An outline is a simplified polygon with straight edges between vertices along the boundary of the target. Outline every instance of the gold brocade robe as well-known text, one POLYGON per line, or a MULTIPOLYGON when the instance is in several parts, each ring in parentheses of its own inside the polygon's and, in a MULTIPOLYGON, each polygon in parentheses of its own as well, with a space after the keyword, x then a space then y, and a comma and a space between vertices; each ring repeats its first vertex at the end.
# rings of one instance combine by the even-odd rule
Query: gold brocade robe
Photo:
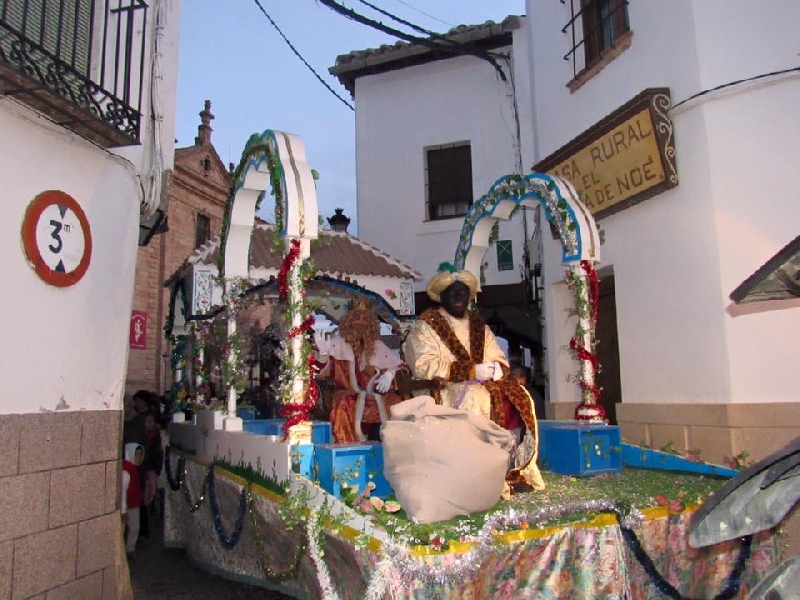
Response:
POLYGON ((524 387, 510 380, 478 382, 474 380, 475 365, 482 362, 497 362, 502 366, 504 376, 508 375, 509 363, 495 336, 481 318, 469 313, 459 320, 440 308, 424 312, 408 334, 403 348, 406 361, 415 377, 423 379, 441 378, 447 382, 441 392, 442 404, 467 411, 503 425, 502 414, 498 399, 500 395, 513 396, 513 403, 526 423, 526 432, 516 458, 516 466, 535 489, 544 489, 544 483, 536 465, 538 453, 538 428, 532 399, 524 387), (483 353, 475 344, 482 344, 483 353), (473 331, 472 326, 483 329, 473 331))

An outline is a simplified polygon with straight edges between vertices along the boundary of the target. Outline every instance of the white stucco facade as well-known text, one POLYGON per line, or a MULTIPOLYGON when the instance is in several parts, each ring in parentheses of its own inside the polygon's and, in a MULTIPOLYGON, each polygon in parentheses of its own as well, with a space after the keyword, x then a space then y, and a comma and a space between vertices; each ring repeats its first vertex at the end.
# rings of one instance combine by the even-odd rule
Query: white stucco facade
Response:
MULTIPOLYGON (((464 217, 429 221, 426 216, 425 152, 427 148, 454 143, 469 142, 471 149, 473 197, 480 198, 499 177, 516 172, 517 127, 514 106, 515 99, 519 113, 521 163, 524 167, 532 162, 532 122, 527 94, 530 74, 524 30, 521 26, 512 31, 512 45, 494 50, 511 56, 511 67, 500 61, 509 80, 502 81, 492 64, 471 56, 459 56, 376 74, 357 77, 355 82, 357 178, 359 237, 418 270, 424 276, 415 289, 420 292, 442 262, 453 262, 464 217)), ((514 270, 498 271, 494 246, 486 255, 485 277, 487 285, 517 283, 521 280, 522 216, 518 215, 511 221, 500 223, 499 240, 512 240, 514 270)))
MULTIPOLYGON (((679 186, 600 220, 605 236, 599 273, 615 275, 622 403, 732 403, 797 402, 797 382, 794 374, 800 330, 799 301, 787 301, 778 306, 735 307, 727 294, 797 235, 800 222, 795 204, 800 172, 796 167, 800 96, 797 35, 792 26, 800 21, 800 5, 790 0, 757 5, 749 2, 645 2, 628 4, 632 45, 573 93, 566 87, 573 75, 569 61, 562 60, 572 43, 560 29, 570 20, 568 4, 527 2, 527 23, 535 74, 532 89, 538 162, 648 87, 669 87, 674 108, 667 113, 673 124, 679 186), (686 100, 716 86, 795 68, 790 73, 765 77, 686 100)), ((571 299, 564 289, 559 243, 544 235, 546 345, 550 362, 550 401, 578 401, 577 389, 564 376, 575 368, 565 347, 573 330, 563 315, 571 299)))
MULTIPOLYGON (((3 182, 3 205, 5 218, 0 221, 0 247, 4 268, 3 335, 0 344, 0 362, 3 368, 4 393, 0 399, 0 414, 24 414, 40 412, 121 409, 124 384, 140 211, 145 175, 153 160, 150 102, 144 100, 140 144, 108 151, 57 125, 10 96, 0 96, 0 178, 3 182), (28 264, 22 247, 21 228, 28 206, 37 195, 48 190, 61 190, 75 199, 87 216, 93 244, 88 270, 80 281, 68 287, 55 287, 44 282, 28 264)), ((180 2, 157 3, 165 21, 160 37, 159 84, 155 105, 160 108, 162 140, 173 140, 180 2)), ((162 152, 163 170, 172 168, 172 143, 162 152)), ((148 22, 148 40, 155 36, 155 3, 148 22)), ((145 69, 143 98, 147 99, 150 88, 150 69, 145 69)), ((147 45, 145 61, 149 66, 153 45, 147 45)))

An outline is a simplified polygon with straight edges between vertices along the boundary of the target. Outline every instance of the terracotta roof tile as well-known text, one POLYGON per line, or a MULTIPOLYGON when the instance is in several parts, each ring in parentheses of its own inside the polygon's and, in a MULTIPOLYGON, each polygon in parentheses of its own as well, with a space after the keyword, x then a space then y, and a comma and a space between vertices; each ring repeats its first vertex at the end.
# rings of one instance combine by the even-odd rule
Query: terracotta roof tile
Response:
MULTIPOLYGON (((312 243, 311 256, 319 275, 324 275, 334 278, 365 276, 382 276, 416 280, 421 279, 423 275, 375 247, 370 245, 347 233, 321 229, 318 241, 312 243)), ((250 269, 279 270, 284 256, 274 248, 274 231, 271 224, 257 223, 254 228, 250 253, 250 269)), ((216 236, 195 250, 166 282, 167 286, 182 275, 190 265, 200 264, 217 266, 219 259, 220 237, 216 236)))

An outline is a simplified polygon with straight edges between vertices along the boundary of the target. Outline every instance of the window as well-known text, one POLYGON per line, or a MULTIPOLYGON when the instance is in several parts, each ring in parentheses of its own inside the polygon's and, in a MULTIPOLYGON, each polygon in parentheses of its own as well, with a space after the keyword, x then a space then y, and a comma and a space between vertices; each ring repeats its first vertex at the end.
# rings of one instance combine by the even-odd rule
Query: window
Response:
POLYGON ((469 143, 458 143, 426 149, 426 172, 427 216, 429 220, 445 219, 464 216, 472 204, 473 199, 472 190, 471 147, 469 143))
POLYGON ((612 47, 616 39, 629 30, 627 15, 626 0, 583 0, 581 12, 584 35, 584 50, 586 66, 590 66, 599 59, 603 51, 612 47))
POLYGON ((512 242, 509 240, 499 240, 496 242, 498 270, 501 271, 513 270, 513 261, 512 242))
POLYGON ((206 243, 211 235, 211 228, 210 217, 198 213, 196 221, 196 237, 195 246, 196 248, 206 243))
POLYGON ((572 12, 570 21, 562 28, 562 32, 571 34, 572 48, 564 59, 573 61, 573 76, 577 77, 597 64, 610 54, 611 49, 615 49, 619 40, 630 30, 627 11, 628 0, 569 0, 572 12))

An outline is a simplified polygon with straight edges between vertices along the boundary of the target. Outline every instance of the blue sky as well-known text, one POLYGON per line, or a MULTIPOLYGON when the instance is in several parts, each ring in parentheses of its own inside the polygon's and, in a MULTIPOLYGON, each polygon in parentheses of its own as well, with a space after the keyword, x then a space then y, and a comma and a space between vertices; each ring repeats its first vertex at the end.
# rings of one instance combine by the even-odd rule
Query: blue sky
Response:
MULTIPOLYGON (((247 140, 254 133, 274 128, 296 134, 303 140, 310 165, 320 173, 317 189, 320 215, 327 218, 340 206, 352 220, 349 231, 357 234, 354 128, 354 113, 332 94, 294 54, 262 12, 256 0, 182 0, 176 133, 177 147, 193 145, 205 99, 212 101, 212 141, 224 164, 238 162, 247 140)), ((395 42, 395 38, 341 16, 314 0, 257 0, 298 51, 330 87, 352 105, 350 95, 328 71, 338 55, 395 42)), ((371 4, 428 30, 443 32, 459 24, 479 24, 489 20, 500 22, 509 14, 525 14, 525 0, 369 0, 371 4)), ((414 32, 375 12, 359 0, 339 0, 343 5, 389 26, 414 34, 414 32)))

